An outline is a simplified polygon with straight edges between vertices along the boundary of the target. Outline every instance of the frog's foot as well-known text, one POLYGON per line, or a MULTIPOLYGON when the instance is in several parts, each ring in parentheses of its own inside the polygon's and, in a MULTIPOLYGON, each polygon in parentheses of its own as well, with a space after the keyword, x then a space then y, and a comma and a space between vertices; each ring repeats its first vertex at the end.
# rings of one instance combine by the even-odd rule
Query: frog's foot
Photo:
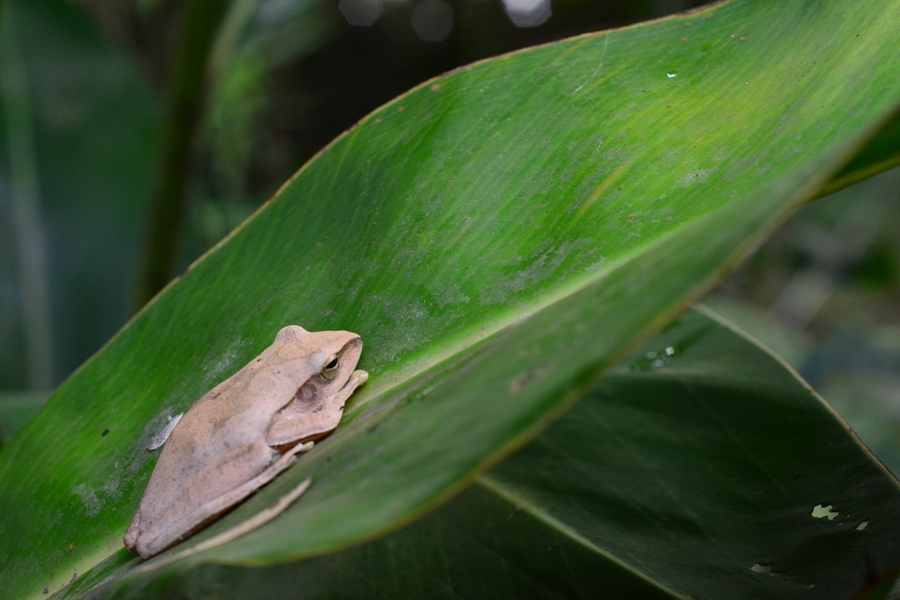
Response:
POLYGON ((125 547, 130 551, 134 552, 137 539, 140 533, 140 521, 141 513, 139 508, 130 526, 123 539, 125 547))

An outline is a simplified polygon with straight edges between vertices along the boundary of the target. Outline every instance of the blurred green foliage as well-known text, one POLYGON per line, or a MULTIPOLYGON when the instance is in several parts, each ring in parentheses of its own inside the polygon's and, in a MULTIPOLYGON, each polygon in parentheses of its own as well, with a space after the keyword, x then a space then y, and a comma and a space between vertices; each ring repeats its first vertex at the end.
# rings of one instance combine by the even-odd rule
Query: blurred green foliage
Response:
POLYGON ((152 179, 159 114, 156 97, 129 57, 102 37, 87 13, 66 2, 9 2, 4 3, 1 65, 4 74, 0 126, 0 244, 0 390, 54 386, 111 337, 130 315, 129 302, 135 261, 139 251, 147 190, 152 179), (13 192, 29 172, 35 174, 35 214, 40 238, 24 238, 13 192), (23 313, 38 300, 22 292, 27 277, 43 279, 49 312, 39 318, 49 321, 36 328, 23 320, 23 313), (48 337, 47 365, 28 364, 29 347, 48 337), (22 272, 21 265, 35 246, 42 246, 43 268, 22 272), (50 372, 49 382, 34 375, 42 368, 50 372), (23 75, 14 83, 9 75, 17 71, 23 75), (23 166, 12 170, 14 156, 23 166), (18 104, 26 113, 11 111, 18 104))

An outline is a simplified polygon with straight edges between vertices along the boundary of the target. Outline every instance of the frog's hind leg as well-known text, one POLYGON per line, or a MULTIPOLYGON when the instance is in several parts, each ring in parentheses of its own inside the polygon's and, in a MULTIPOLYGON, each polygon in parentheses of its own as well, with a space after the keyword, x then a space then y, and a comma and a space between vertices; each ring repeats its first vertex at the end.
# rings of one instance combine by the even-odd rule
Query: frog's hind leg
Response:
POLYGON ((232 452, 202 469, 193 480, 190 486, 184 486, 176 492, 169 509, 138 538, 136 548, 141 556, 147 558, 159 553, 218 518, 223 513, 275 478, 292 464, 297 453, 310 449, 312 444, 299 444, 280 456, 278 452, 262 442, 253 442, 232 452), (184 513, 185 507, 196 507, 184 513), (207 502, 202 499, 212 497, 207 502))
POLYGON ((140 533, 141 511, 138 509, 130 526, 123 539, 125 547, 129 550, 134 551, 136 541, 140 533))

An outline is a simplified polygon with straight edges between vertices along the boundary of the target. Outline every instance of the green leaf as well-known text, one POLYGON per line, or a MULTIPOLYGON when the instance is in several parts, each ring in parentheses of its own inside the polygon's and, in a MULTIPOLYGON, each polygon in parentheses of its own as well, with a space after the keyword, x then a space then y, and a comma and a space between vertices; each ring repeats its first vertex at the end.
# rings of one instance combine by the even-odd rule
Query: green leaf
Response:
POLYGON ((588 35, 471 65, 429 82, 373 113, 301 170, 273 201, 163 293, 59 389, 48 405, 0 455, 0 511, 14 515, 0 529, 0 587, 16 598, 56 589, 108 557, 72 595, 125 574, 138 563, 121 548, 121 536, 131 519, 156 457, 143 449, 165 421, 260 352, 283 324, 357 331, 367 344, 361 365, 374 376, 351 403, 343 426, 282 477, 187 545, 243 521, 308 476, 316 478, 310 491, 277 521, 230 544, 157 572, 131 575, 130 594, 146 594, 200 561, 258 564, 312 556, 360 543, 406 524, 443 502, 564 413, 596 385, 605 370, 705 291, 797 204, 807 199, 877 131, 900 100, 900 57, 883 51, 900 44, 900 1, 807 3, 737 2, 618 31, 588 35))
POLYGON ((591 395, 546 435, 487 476, 486 483, 504 497, 530 508, 543 520, 561 522, 601 552, 618 559, 655 584, 676 594, 704 597, 849 598, 866 580, 869 566, 880 575, 900 564, 900 544, 896 535, 900 516, 900 485, 824 402, 783 362, 739 333, 696 312, 643 348, 629 363, 611 373, 591 395), (553 483, 541 482, 545 473, 553 483))
POLYGON ((154 594, 183 598, 295 597, 300 598, 625 598, 850 598, 856 591, 892 583, 891 568, 900 564, 900 488, 827 405, 777 357, 705 311, 695 311, 647 344, 622 366, 612 371, 585 399, 536 440, 485 475, 459 497, 406 528, 361 546, 309 560, 262 568, 205 565, 184 579, 158 582, 154 594))

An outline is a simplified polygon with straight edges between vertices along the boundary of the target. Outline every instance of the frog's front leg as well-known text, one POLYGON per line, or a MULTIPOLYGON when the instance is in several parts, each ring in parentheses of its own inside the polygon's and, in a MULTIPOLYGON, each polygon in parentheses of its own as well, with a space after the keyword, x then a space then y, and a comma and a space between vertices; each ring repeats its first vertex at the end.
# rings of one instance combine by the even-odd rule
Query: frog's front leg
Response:
POLYGON ((135 548, 140 555, 146 558, 159 553, 217 518, 224 512, 238 503, 273 479, 292 464, 295 454, 309 449, 313 444, 299 444, 280 457, 278 452, 262 442, 252 442, 207 465, 196 476, 191 485, 180 488, 169 504, 170 508, 163 512, 137 539, 135 548), (182 508, 186 506, 194 507, 186 513, 182 508))
POLYGON ((303 440, 316 440, 326 435, 337 427, 341 419, 342 410, 335 411, 323 411, 275 421, 270 428, 266 436, 266 442, 272 446, 281 447, 303 440))
POLYGON ((302 388, 295 398, 275 414, 266 436, 266 443, 275 447, 284 447, 299 442, 320 439, 335 429, 340 422, 346 402, 355 389, 368 379, 368 372, 357 370, 352 372, 345 385, 319 403, 315 393, 302 388))

